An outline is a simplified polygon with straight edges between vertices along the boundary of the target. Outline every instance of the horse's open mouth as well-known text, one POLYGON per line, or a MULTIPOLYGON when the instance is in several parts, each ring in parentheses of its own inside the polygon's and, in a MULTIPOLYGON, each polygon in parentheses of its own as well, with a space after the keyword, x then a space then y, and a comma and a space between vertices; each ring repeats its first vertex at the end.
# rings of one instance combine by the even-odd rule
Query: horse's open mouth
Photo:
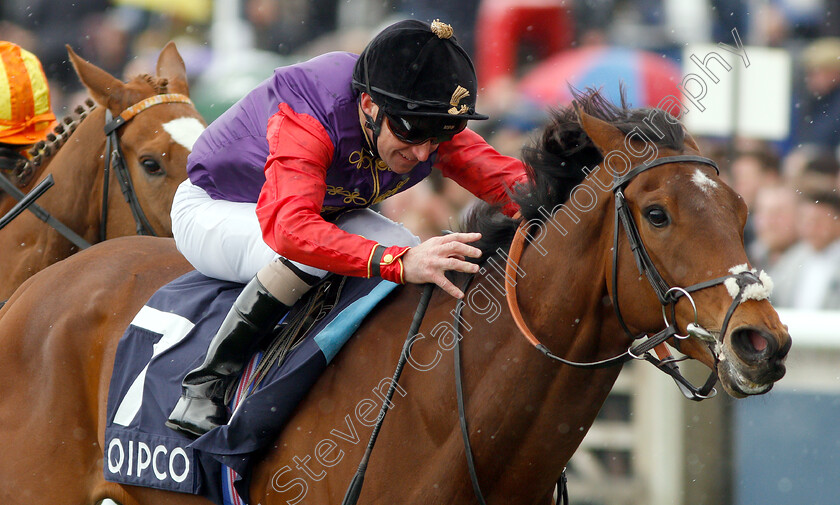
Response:
POLYGON ((765 331, 750 326, 743 326, 733 330, 729 336, 726 344, 722 346, 718 364, 718 373, 722 384, 729 394, 736 398, 767 393, 772 388, 774 383, 783 377, 786 371, 784 362, 790 347, 790 339, 785 339, 785 344, 780 347, 777 340, 765 331))
POLYGON ((766 393, 772 389, 774 382, 760 384, 751 381, 739 373, 732 374, 731 371, 725 374, 719 371, 722 386, 733 398, 742 398, 748 396, 760 395, 766 393))

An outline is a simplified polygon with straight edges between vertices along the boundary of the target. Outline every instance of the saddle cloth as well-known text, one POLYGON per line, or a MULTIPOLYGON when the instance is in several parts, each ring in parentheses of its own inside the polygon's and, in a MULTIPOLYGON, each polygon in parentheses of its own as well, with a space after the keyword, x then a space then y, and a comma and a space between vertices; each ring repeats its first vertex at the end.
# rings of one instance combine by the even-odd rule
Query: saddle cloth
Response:
MULTIPOLYGON (((266 376, 256 386, 241 384, 231 403, 236 408, 229 424, 218 428, 193 441, 165 427, 164 423, 180 394, 183 376, 202 362, 209 344, 243 286, 206 277, 197 272, 191 272, 173 281, 156 292, 134 318, 118 345, 108 396, 104 467, 106 481, 202 495, 218 504, 231 503, 231 485, 246 504, 250 468, 254 454, 272 442, 296 406, 371 310, 395 288, 396 284, 378 279, 347 278, 334 309, 316 323, 280 364, 271 363, 266 376)), ((258 352, 242 373, 247 378, 264 356, 258 352)))

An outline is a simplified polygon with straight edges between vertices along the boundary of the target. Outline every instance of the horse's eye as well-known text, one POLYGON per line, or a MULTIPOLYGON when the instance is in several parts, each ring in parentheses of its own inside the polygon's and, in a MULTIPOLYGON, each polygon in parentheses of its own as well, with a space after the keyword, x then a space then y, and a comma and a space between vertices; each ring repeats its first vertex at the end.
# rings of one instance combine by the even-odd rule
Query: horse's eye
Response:
POLYGON ((143 168, 148 174, 153 175, 163 175, 164 171, 160 164, 155 160, 151 158, 146 158, 141 161, 143 168))
POLYGON ((668 215, 665 210, 657 206, 648 208, 645 212, 645 218, 655 227, 660 228, 665 226, 669 224, 670 220, 668 215))

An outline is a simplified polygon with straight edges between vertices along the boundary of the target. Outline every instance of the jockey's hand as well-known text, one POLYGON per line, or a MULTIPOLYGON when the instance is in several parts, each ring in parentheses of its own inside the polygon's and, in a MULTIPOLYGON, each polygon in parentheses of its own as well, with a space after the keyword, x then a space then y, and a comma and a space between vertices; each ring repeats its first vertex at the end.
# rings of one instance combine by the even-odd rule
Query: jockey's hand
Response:
POLYGON ((481 238, 481 233, 453 233, 443 236, 434 237, 412 248, 402 257, 404 278, 407 283, 434 283, 454 297, 460 299, 464 297, 463 292, 444 276, 444 272, 451 270, 469 273, 474 273, 479 270, 479 266, 465 261, 465 257, 478 258, 482 255, 479 249, 468 244, 481 238))

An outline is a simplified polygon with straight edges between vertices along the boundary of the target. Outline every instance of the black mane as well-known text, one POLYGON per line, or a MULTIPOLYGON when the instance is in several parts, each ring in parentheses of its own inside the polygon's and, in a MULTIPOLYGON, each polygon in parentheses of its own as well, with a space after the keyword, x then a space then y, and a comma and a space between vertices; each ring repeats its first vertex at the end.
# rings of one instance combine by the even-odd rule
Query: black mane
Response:
MULTIPOLYGON (((544 218, 538 211, 541 207, 550 210, 567 201, 573 189, 584 180, 585 174, 582 170, 586 167, 593 169, 604 159, 578 122, 577 115, 573 106, 551 110, 549 122, 532 145, 523 148, 523 159, 526 164, 529 178, 528 183, 514 187, 512 198, 520 206, 522 218, 527 221, 544 218)), ((648 108, 630 109, 622 93, 621 105, 617 106, 603 97, 598 90, 588 89, 584 92, 574 91, 574 102, 585 112, 616 127, 626 135, 637 128, 657 145, 679 151, 683 148, 684 130, 681 124, 661 110, 648 108)), ((482 239, 474 245, 482 250, 482 258, 486 258, 500 248, 507 251, 520 221, 505 216, 498 207, 480 203, 468 212, 462 227, 466 231, 482 232, 482 239)))

